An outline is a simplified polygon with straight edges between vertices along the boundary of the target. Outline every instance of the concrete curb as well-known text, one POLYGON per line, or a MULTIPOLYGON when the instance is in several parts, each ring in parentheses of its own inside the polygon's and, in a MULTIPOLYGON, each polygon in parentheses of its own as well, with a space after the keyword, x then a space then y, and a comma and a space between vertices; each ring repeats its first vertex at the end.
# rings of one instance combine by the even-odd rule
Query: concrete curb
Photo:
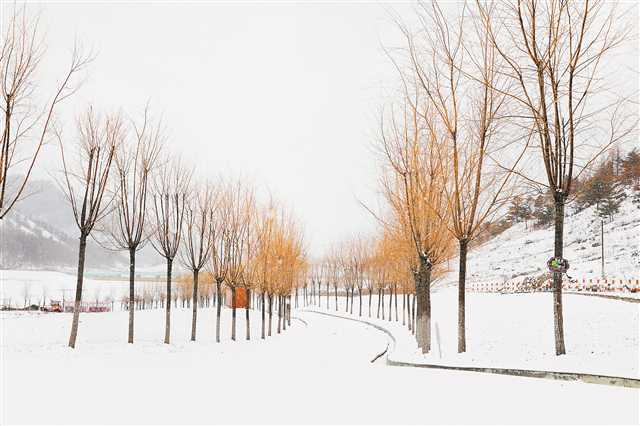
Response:
MULTIPOLYGON (((455 366, 438 364, 416 363, 405 362, 392 359, 396 344, 396 340, 392 333, 386 329, 378 325, 363 319, 350 318, 334 314, 312 310, 304 310, 303 312, 313 313, 363 323, 383 332, 389 337, 390 342, 386 350, 386 364, 390 366, 425 368, 460 371, 464 371, 535 378, 541 378, 568 381, 579 381, 587 383, 634 388, 640 388, 640 380, 632 378, 581 373, 518 369, 487 367, 455 366)), ((376 358, 384 354, 384 352, 376 358)))
POLYGON ((304 320, 296 316, 292 315, 291 318, 301 322, 305 327, 308 327, 308 323, 304 320))

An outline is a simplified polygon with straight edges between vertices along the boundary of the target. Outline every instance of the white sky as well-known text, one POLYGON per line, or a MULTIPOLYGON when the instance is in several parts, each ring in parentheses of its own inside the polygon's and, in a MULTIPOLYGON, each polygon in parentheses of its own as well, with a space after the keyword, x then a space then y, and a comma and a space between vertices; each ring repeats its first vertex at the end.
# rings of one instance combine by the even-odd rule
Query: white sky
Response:
MULTIPOLYGON (((58 77, 66 66, 75 37, 99 53, 80 92, 63 107, 69 134, 74 134, 73 118, 91 102, 97 108, 108 111, 120 108, 129 113, 140 114, 148 98, 155 112, 163 115, 170 132, 170 148, 195 164, 200 176, 241 175, 251 178, 263 190, 267 189, 292 209, 304 226, 311 253, 319 255, 328 244, 354 233, 373 229, 374 221, 356 200, 372 198, 376 181, 376 164, 370 147, 385 87, 394 83, 396 74, 382 51, 381 42, 398 45, 398 34, 383 4, 246 4, 216 3, 178 4, 32 3, 34 12, 40 9, 48 50, 43 68, 50 79, 58 77)), ((50 148, 43 162, 55 168, 59 155, 50 148)))
MULTIPOLYGON (((73 118, 91 103, 102 111, 122 110, 131 114, 140 114, 149 99, 155 114, 162 114, 170 133, 170 149, 196 165, 199 176, 242 175, 252 179, 263 191, 267 189, 292 209, 303 225, 311 253, 318 255, 332 242, 375 227, 375 220, 358 204, 358 199, 373 203, 378 169, 371 146, 377 127, 377 112, 396 81, 396 73, 380 47, 400 45, 400 36, 387 11, 390 6, 379 3, 326 3, 322 4, 262 3, 55 3, 30 3, 32 12, 40 11, 48 48, 43 67, 46 79, 57 79, 65 70, 75 37, 99 53, 80 92, 63 106, 62 119, 71 135, 75 132, 73 118)), ((58 170, 59 153, 50 147, 40 164, 48 171, 58 170)), ((395 3, 392 9, 407 17, 414 6, 407 3, 395 3)), ((637 57, 630 59, 637 69, 637 57)), ((4 12, 14 5, 5 3, 4 12)))

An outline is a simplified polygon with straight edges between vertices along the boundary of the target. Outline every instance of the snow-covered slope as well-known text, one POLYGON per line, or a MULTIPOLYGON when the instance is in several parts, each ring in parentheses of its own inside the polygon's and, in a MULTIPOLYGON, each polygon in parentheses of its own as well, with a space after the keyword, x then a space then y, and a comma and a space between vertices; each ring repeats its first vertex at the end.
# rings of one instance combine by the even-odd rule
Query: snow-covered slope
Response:
POLYGON ((0 267, 4 268, 17 267, 27 268, 41 266, 56 266, 73 265, 77 243, 70 236, 51 225, 15 211, 0 222, 0 232, 2 243, 0 258, 0 267))
MULTIPOLYGON (((78 238, 71 235, 47 221, 15 211, 0 222, 0 269, 18 268, 23 269, 48 269, 63 270, 67 268, 75 269, 77 262, 78 238)), ((127 266, 127 262, 123 254, 103 249, 93 241, 89 239, 87 251, 87 267, 105 269, 127 266)))
MULTIPOLYGON (((523 222, 513 226, 491 240, 472 249, 468 255, 467 276, 470 283, 481 281, 505 281, 532 275, 538 275, 547 271, 546 263, 553 254, 553 227, 534 230, 531 224, 527 227, 523 222)), ((620 211, 611 222, 604 221, 604 235, 605 277, 611 279, 640 279, 640 211, 628 197, 621 205, 620 211)), ((600 218, 595 216, 595 206, 565 217, 564 256, 570 263, 569 276, 576 279, 600 278, 601 274, 601 245, 600 218)), ((457 282, 457 273, 458 258, 449 261, 450 271, 443 280, 444 285, 457 282)))

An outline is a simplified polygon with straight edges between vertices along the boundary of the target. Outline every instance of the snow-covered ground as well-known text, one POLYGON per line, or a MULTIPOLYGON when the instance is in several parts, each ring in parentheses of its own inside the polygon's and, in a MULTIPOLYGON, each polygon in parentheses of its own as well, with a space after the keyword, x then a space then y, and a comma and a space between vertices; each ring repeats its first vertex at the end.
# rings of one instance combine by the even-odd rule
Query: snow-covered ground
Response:
MULTIPOLYGON (((502 282, 533 275, 539 275, 547 271, 546 261, 553 256, 553 227, 533 230, 530 222, 527 230, 524 223, 519 223, 506 230, 495 238, 471 250, 468 255, 467 276, 468 282, 502 282)), ((621 203, 619 213, 609 222, 604 224, 605 276, 610 279, 640 279, 640 212, 629 197, 621 203)), ((565 218, 564 256, 570 263, 568 274, 576 280, 601 278, 600 220, 594 213, 595 206, 565 218)), ((442 280, 443 285, 457 282, 457 272, 458 258, 453 258, 448 264, 451 271, 442 280)))
MULTIPOLYGON (((138 423, 186 424, 219 423, 315 424, 322 423, 419 424, 430 423, 638 423, 640 419, 640 392, 634 389, 571 382, 385 366, 383 361, 369 362, 387 346, 387 335, 363 324, 295 309, 292 327, 276 335, 261 341, 259 312, 251 311, 252 341, 245 341, 244 309, 238 312, 237 342, 229 340, 230 311, 223 309, 222 343, 215 343, 215 308, 199 309, 197 342, 189 342, 191 309, 173 309, 171 345, 164 345, 164 310, 136 311, 136 344, 127 345, 127 312, 82 313, 76 350, 66 347, 72 315, 34 312, 0 312, 0 423, 107 424, 138 423)), ((377 321, 393 332, 398 342, 393 358, 403 361, 580 372, 640 378, 639 328, 640 304, 578 295, 564 295, 567 355, 554 356, 551 293, 511 294, 467 293, 467 353, 459 355, 456 350, 457 301, 455 288, 444 286, 433 291, 433 351, 427 357, 418 352, 413 337, 401 323, 377 321)), ((524 244, 516 232, 509 241, 509 230, 470 256, 470 273, 485 280, 509 278, 516 273, 531 273, 549 257, 543 239, 547 230, 527 233, 536 242, 524 244), (493 271, 495 264, 503 270, 493 271)), ((72 297, 76 277, 58 271, 0 271, 0 299, 10 299, 14 306, 72 297)), ((128 282, 85 279, 84 300, 117 300, 128 292, 128 282)), ((637 249, 628 239, 619 246, 620 273, 615 278, 637 277, 632 256, 620 248, 637 249)), ((586 273, 598 260, 577 261, 568 255, 573 267, 586 273)), ((576 242, 579 227, 569 232, 568 247, 592 244, 576 242)), ((639 231, 637 223, 617 224, 627 233, 639 231)), ((164 287, 164 283, 139 282, 138 287, 164 287)), ((364 297, 363 313, 367 316, 368 298, 364 297)), ((377 299, 374 295, 372 310, 375 317, 377 299)), ((354 309, 357 317, 359 302, 356 298, 354 309)))
MULTIPOLYGON (((163 424, 244 423, 284 424, 353 423, 386 424, 468 423, 635 423, 639 421, 638 391, 633 389, 569 382, 385 366, 383 362, 370 362, 386 345, 386 336, 379 331, 358 323, 301 312, 293 312, 308 323, 294 320, 290 329, 265 341, 258 340, 230 342, 228 331, 229 311, 224 312, 224 342, 214 343, 214 309, 201 309, 199 319, 199 340, 189 343, 190 310, 176 309, 173 318, 173 344, 162 345, 164 311, 136 311, 136 344, 126 344, 126 312, 117 312, 81 315, 78 345, 75 351, 66 347, 70 320, 70 314, 2 313, 2 358, 1 421, 5 423, 96 424, 149 423, 163 424)), ((254 337, 259 326, 257 311, 253 313, 254 337)), ((241 314, 238 325, 243 330, 244 320, 241 314)))
MULTIPOLYGON (((377 296, 373 297, 372 312, 375 323, 382 325, 394 334, 398 344, 393 358, 400 361, 468 366, 516 368, 587 373, 636 378, 640 378, 640 304, 602 298, 567 294, 563 295, 566 356, 555 356, 552 293, 497 294, 483 293, 467 293, 466 311, 467 353, 457 354, 457 289, 447 288, 432 293, 432 352, 425 355, 418 351, 415 339, 402 324, 402 299, 398 298, 399 322, 395 323, 395 309, 391 321, 376 320, 377 296)), ((333 298, 330 298, 330 310, 326 310, 326 301, 323 297, 321 311, 336 313, 333 298)), ((363 318, 368 319, 368 296, 363 298, 363 318)), ((356 296, 352 315, 347 316, 358 318, 359 301, 356 296)), ((344 299, 340 298, 338 314, 344 315, 344 299)), ((385 303, 385 312, 388 319, 388 297, 385 303)))

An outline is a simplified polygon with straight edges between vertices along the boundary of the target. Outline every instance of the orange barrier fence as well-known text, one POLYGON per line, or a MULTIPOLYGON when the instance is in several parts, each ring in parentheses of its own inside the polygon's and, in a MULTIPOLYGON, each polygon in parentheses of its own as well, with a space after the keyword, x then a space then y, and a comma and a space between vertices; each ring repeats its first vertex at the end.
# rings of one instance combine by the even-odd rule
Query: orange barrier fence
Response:
MULTIPOLYGON (((620 292, 635 293, 640 292, 640 279, 601 279, 584 278, 573 280, 563 279, 563 290, 574 291, 605 292, 620 292)), ((546 280, 543 284, 532 279, 525 279, 521 281, 495 282, 485 282, 467 283, 466 288, 468 291, 492 293, 490 292, 510 293, 544 291, 552 291, 552 280, 546 280)))

